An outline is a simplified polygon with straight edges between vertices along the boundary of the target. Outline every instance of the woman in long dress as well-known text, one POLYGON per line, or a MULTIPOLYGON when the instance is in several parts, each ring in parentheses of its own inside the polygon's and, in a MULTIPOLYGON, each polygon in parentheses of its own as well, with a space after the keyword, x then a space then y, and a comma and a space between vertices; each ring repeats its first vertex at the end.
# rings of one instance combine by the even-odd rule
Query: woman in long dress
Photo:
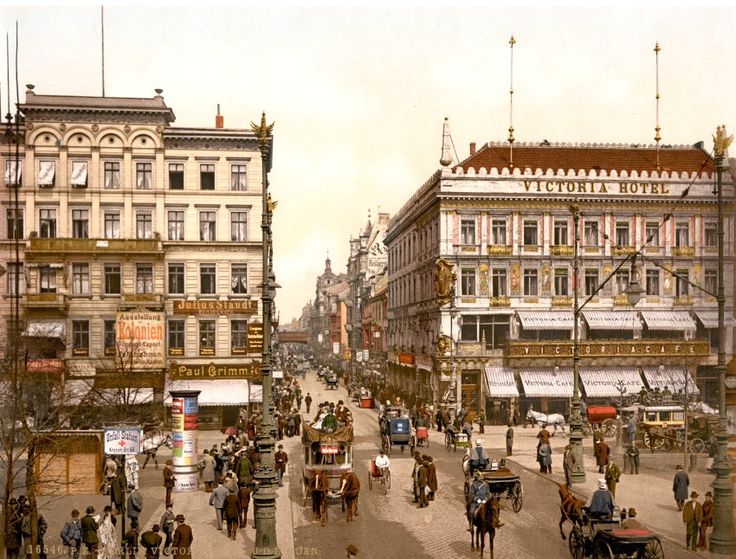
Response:
POLYGON ((104 510, 104 516, 100 524, 98 532, 98 536, 101 547, 98 554, 98 559, 118 559, 118 546, 115 526, 117 519, 112 514, 111 506, 106 506, 104 510))

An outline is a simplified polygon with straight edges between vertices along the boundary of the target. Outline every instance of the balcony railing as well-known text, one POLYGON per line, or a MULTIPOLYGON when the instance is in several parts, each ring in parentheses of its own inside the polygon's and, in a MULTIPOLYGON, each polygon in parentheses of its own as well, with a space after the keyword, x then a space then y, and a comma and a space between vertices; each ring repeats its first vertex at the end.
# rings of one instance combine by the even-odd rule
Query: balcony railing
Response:
POLYGON ((672 255, 676 257, 687 257, 694 256, 695 252, 695 248, 691 246, 682 246, 680 247, 672 247, 672 255))
POLYGON ((102 255, 113 254, 131 254, 135 255, 150 254, 156 254, 163 255, 163 248, 160 240, 156 239, 85 239, 63 238, 31 238, 28 242, 28 247, 25 254, 30 257, 35 254, 98 254, 102 255))
POLYGON ((489 245, 488 248, 488 254, 492 256, 508 256, 512 255, 512 245, 489 245))
POLYGON ((553 296, 551 302, 553 307, 570 307, 573 305, 573 301, 572 297, 566 296, 553 296))
POLYGON ((501 297, 491 297, 490 302, 490 307, 511 307, 511 302, 509 297, 503 296, 501 297))
POLYGON ((681 296, 675 297, 673 304, 675 305, 684 306, 692 306, 693 304, 693 300, 690 296, 684 295, 686 296, 681 296))
POLYGON ((633 246, 613 246, 613 256, 626 256, 634 254, 636 252, 636 248, 633 246))
POLYGON ((25 302, 28 309, 49 309, 60 310, 68 308, 68 299, 66 294, 54 293, 27 293, 25 302))
POLYGON ((614 306, 631 306, 631 304, 628 299, 627 295, 621 294, 614 296, 614 306))
POLYGON ((126 307, 135 307, 139 306, 144 307, 159 307, 163 306, 163 297, 161 294, 147 293, 143 293, 137 294, 126 294, 122 296, 121 302, 121 306, 126 307))
POLYGON ((571 245, 553 245, 551 248, 551 254, 555 256, 573 256, 574 252, 574 247, 571 245))

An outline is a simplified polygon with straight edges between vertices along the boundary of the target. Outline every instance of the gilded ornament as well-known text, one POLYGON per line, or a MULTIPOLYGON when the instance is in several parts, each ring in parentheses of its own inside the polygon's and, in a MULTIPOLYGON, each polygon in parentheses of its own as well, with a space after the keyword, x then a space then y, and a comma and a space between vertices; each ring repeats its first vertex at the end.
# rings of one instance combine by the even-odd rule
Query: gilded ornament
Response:
POLYGON ((130 134, 131 130, 131 128, 129 124, 125 124, 125 125, 123 129, 126 134, 130 134))
POLYGON ((31 122, 27 122, 26 125, 26 129, 29 130, 33 130, 34 126, 35 125, 31 122))
POLYGON ((251 121, 251 128, 254 134, 255 134, 261 148, 269 146, 270 140, 275 123, 267 125, 265 114, 263 111, 261 121, 259 126, 251 121))
POLYGON ((443 354, 447 353, 450 349, 451 341, 450 337, 445 335, 439 335, 437 339, 436 345, 438 354, 443 354))
POLYGON ((453 270, 453 265, 441 258, 436 261, 434 284, 437 302, 440 306, 450 302, 452 289, 457 276, 453 270))
POLYGON ((59 126, 59 130, 62 132, 65 132, 67 128, 66 124, 62 122, 59 126))
POLYGON ((278 202, 274 200, 272 200, 271 195, 269 192, 268 196, 267 203, 269 211, 271 214, 276 209, 278 202))
POLYGON ((733 135, 729 136, 726 136, 726 129, 725 125, 717 127, 716 135, 713 136, 714 144, 714 155, 717 157, 723 157, 727 148, 729 147, 733 140, 733 135))

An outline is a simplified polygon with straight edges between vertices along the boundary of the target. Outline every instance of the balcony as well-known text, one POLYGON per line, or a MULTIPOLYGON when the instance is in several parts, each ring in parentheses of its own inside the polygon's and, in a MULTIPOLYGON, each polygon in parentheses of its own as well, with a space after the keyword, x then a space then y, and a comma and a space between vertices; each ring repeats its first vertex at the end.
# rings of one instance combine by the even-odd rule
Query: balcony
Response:
POLYGON ((573 301, 572 297, 566 296, 554 296, 551 301, 552 307, 570 307, 573 305, 573 301))
POLYGON ((69 304, 66 294, 54 293, 27 293, 25 297, 25 306, 28 311, 39 310, 50 310, 60 312, 67 312, 69 304))
POLYGON ((153 255, 164 256, 161 240, 155 239, 84 239, 62 238, 30 238, 25 254, 29 258, 52 255, 74 255, 78 254, 87 256, 92 255, 104 256, 114 254, 122 254, 134 256, 147 255, 153 255))
POLYGON ((479 252, 479 247, 476 245, 459 245, 461 246, 457 247, 461 253, 470 254, 478 254, 479 252))
POLYGON ((538 245, 522 245, 522 251, 525 253, 539 253, 540 251, 540 246, 538 245))
POLYGON ((674 298, 673 304, 679 306, 692 306, 693 304, 693 300, 690 296, 684 295, 686 296, 678 296, 674 298))
POLYGON ((493 256, 508 256, 512 255, 512 245, 491 245, 487 247, 488 255, 493 256))
POLYGON ((573 256, 574 252, 574 247, 571 245, 552 245, 551 248, 551 254, 554 256, 573 256))
POLYGON ((510 298, 505 296, 500 297, 491 297, 490 302, 490 307, 510 307, 511 303, 510 298))
POLYGON ((613 256, 628 256, 636 253, 636 247, 628 245, 626 246, 613 246, 613 256))
POLYGON ((691 246, 681 246, 679 247, 672 247, 672 256, 677 257, 690 257, 694 256, 695 252, 695 248, 691 246))

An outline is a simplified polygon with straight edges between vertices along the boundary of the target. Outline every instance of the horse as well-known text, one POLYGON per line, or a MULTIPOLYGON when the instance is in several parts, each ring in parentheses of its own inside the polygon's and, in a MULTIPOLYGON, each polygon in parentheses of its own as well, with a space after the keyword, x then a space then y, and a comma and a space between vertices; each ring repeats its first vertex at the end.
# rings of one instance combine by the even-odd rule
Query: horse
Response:
POLYGON ((559 523, 559 527, 562 539, 565 540, 566 538, 562 527, 565 521, 569 520, 573 525, 577 525, 582 528, 583 520, 583 509, 585 502, 575 497, 570 491, 566 484, 559 484, 559 493, 561 501, 560 506, 561 514, 561 518, 559 523))
POLYGON ((342 495, 342 510, 346 512, 346 521, 348 522, 352 521, 354 516, 358 516, 357 506, 360 489, 360 481, 353 471, 342 475, 341 487, 340 491, 342 495))
POLYGON ((149 459, 153 459, 156 469, 158 468, 158 464, 156 456, 158 450, 161 446, 165 446, 170 449, 174 447, 173 446, 170 434, 164 435, 160 432, 156 432, 144 437, 142 446, 143 448, 142 454, 146 456, 142 469, 145 469, 149 459))
POLYGON ((526 418, 527 421, 532 421, 541 427, 545 427, 549 425, 553 426, 555 433, 559 425, 564 433, 566 423, 563 414, 545 414, 529 409, 526 418))
POLYGON ((326 473, 315 472, 309 479, 309 486, 312 499, 313 520, 320 520, 321 526, 325 526, 327 519, 328 512, 327 503, 327 494, 329 490, 329 482, 326 473))
POLYGON ((493 559, 493 544, 500 514, 500 496, 493 496, 491 499, 480 504, 473 519, 471 530, 471 551, 475 551, 479 547, 481 559, 485 546, 485 535, 489 534, 489 547, 490 559, 493 559))

